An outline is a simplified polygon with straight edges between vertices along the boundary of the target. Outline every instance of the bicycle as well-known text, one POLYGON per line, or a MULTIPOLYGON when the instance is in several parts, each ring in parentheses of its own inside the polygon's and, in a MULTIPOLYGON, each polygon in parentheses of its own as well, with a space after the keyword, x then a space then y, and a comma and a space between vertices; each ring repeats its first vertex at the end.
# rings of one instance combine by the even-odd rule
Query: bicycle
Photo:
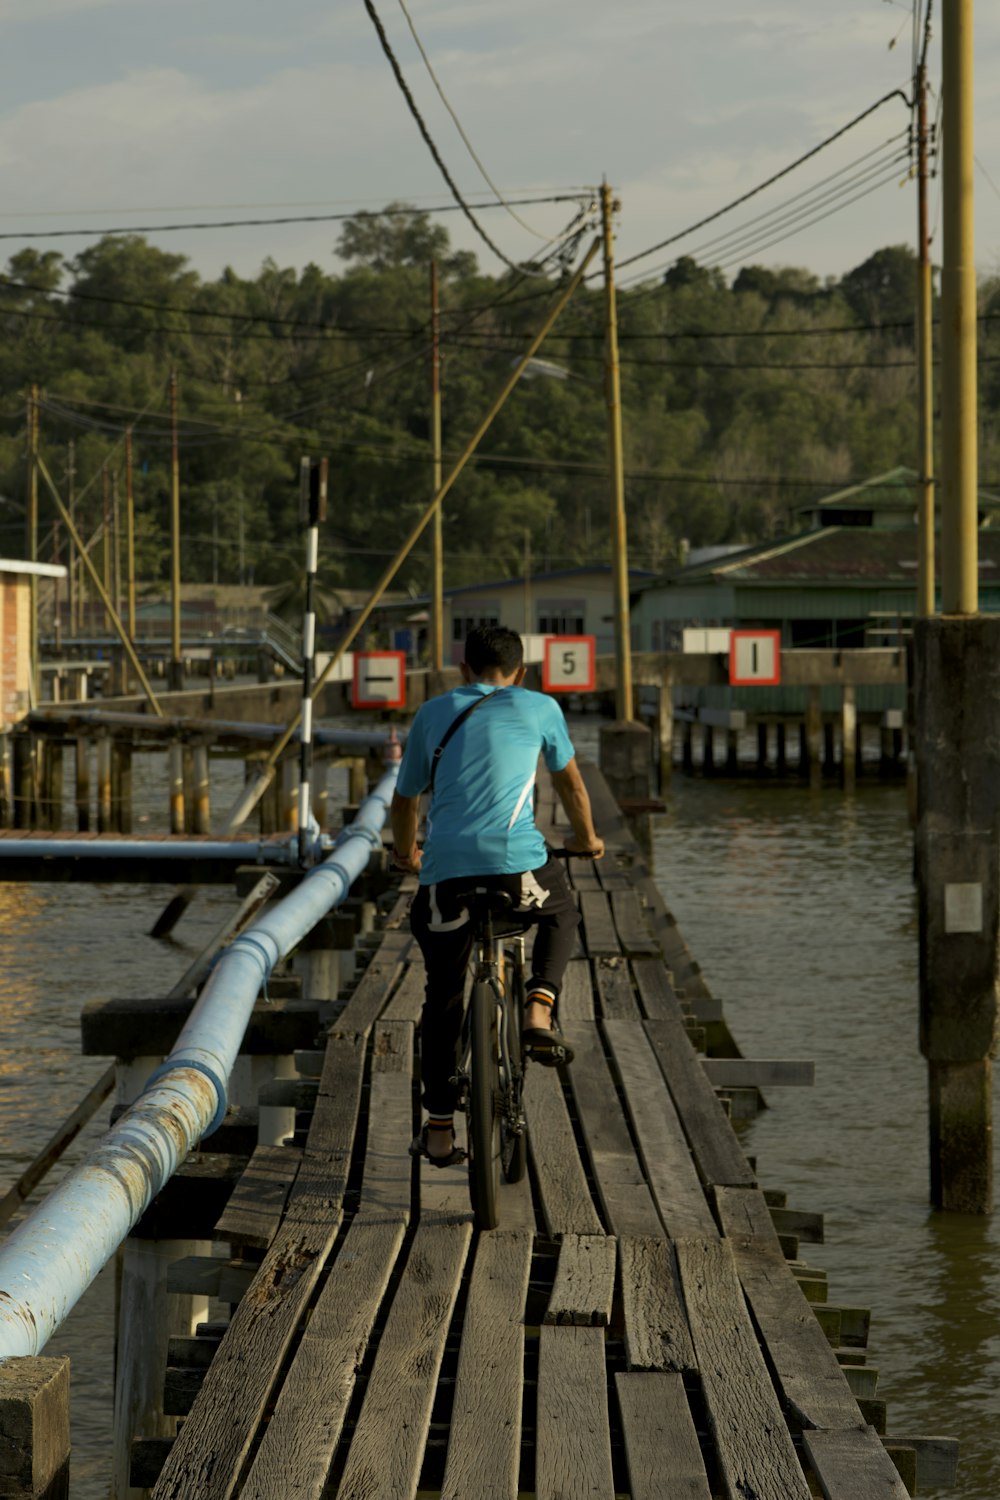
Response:
MULTIPOLYGON (((525 933, 532 919, 516 913, 514 898, 506 891, 474 886, 457 898, 469 911, 473 937, 473 979, 461 1035, 461 1061, 456 1078, 459 1105, 467 1116, 467 1154, 471 1203, 477 1228, 491 1230, 498 1226, 498 1197, 501 1171, 506 1182, 517 1183, 523 1178, 527 1163, 527 1121, 522 1107, 526 1057, 522 1041, 522 1020, 525 1001, 525 933)), ((568 859, 572 851, 550 851, 568 859)))

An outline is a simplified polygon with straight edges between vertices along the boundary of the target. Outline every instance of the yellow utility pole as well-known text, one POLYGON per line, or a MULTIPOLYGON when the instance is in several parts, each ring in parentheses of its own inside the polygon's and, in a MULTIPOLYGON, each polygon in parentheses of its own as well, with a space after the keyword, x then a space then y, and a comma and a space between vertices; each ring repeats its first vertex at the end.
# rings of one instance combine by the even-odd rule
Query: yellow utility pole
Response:
MULTIPOLYGON (((37 384, 31 384, 27 415, 29 456, 27 520, 27 559, 32 563, 38 562, 38 470, 39 426, 39 392, 37 384)), ((29 604, 30 622, 29 645, 30 669, 30 700, 33 707, 40 701, 39 651, 38 646, 38 578, 33 572, 29 577, 29 604)))
POLYGON ((616 718, 621 721, 632 721, 633 708, 627 542, 624 487, 623 448, 616 304, 614 273, 612 216, 615 206, 610 187, 605 179, 601 191, 606 306, 605 389, 608 414, 609 462, 611 481, 611 525, 616 672, 616 718))
POLYGON ((111 541, 110 489, 107 466, 106 461, 102 468, 102 572, 106 599, 105 606, 105 626, 110 632, 112 628, 110 603, 112 595, 111 541))
POLYGON ((183 665, 181 649, 181 581, 180 558, 180 501, 177 373, 172 369, 170 379, 171 462, 171 638, 170 687, 175 690, 183 689, 183 665))
MULTIPOLYGON (((442 443, 440 369, 440 318, 437 262, 432 260, 430 271, 431 303, 431 384, 432 406, 431 410, 432 452, 432 493, 436 495, 441 487, 442 475, 442 443)), ((434 670, 441 671, 444 665, 443 542, 442 511, 440 506, 435 508, 432 522, 431 663, 434 670)))
POLYGON ((941 507, 942 613, 947 614, 974 614, 978 611, 976 289, 974 254, 973 181, 973 0, 949 0, 944 12, 942 42, 943 132, 943 256, 941 290, 941 366, 942 490, 941 507))
MULTIPOLYGON (((69 623, 69 634, 73 638, 80 634, 79 593, 82 586, 82 576, 77 583, 77 561, 70 547, 68 561, 69 623)), ((67 480, 67 492, 68 510, 72 522, 75 518, 75 446, 72 440, 68 443, 67 480)))
POLYGON ((918 375, 918 420, 919 466, 917 603, 917 615, 926 616, 935 613, 935 511, 934 488, 932 303, 932 273, 929 249, 928 218, 928 178, 927 85, 926 66, 922 63, 918 70, 916 84, 918 115, 918 234, 916 351, 918 375))
POLYGON ((126 428, 125 441, 126 500, 126 566, 127 588, 127 628, 130 639, 135 643, 136 631, 136 588, 133 469, 132 427, 126 428))

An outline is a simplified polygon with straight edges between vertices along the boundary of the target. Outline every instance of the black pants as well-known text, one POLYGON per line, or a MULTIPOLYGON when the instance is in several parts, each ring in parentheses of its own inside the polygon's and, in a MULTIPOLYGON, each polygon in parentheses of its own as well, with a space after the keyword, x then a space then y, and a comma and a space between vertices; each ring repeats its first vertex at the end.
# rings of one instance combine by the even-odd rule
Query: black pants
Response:
POLYGON ((422 1015, 421 1057, 423 1105, 431 1114, 450 1115, 456 1106, 456 1087, 449 1081, 456 1074, 466 978, 472 947, 471 923, 454 898, 473 883, 508 891, 517 901, 516 914, 528 925, 537 926, 529 991, 534 984, 557 1000, 580 919, 563 868, 552 858, 540 869, 522 874, 463 877, 420 888, 411 906, 410 923, 426 963, 426 989, 422 1015))

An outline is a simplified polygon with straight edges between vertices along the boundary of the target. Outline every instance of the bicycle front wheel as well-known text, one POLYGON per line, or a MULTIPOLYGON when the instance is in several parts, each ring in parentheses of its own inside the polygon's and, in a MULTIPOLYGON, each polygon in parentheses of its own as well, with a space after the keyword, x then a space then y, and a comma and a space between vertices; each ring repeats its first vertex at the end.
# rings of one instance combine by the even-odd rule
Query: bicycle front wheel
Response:
POLYGON ((473 985, 469 1005, 470 1033, 470 1086, 468 1098, 468 1146, 471 1201, 476 1223, 480 1229, 491 1230, 497 1227, 498 1219, 497 1203, 500 1162, 500 1125, 498 1109, 498 1051, 496 998, 488 981, 478 979, 473 985))

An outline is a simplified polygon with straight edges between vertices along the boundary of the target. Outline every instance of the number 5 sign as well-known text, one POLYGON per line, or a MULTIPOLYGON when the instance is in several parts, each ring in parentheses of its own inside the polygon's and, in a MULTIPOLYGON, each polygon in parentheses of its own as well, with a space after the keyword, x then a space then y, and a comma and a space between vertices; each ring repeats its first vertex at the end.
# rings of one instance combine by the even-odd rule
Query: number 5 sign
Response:
POLYGON ((554 636, 545 638, 542 668, 542 689, 549 693, 578 691, 592 691, 595 685, 596 637, 589 636, 554 636))

